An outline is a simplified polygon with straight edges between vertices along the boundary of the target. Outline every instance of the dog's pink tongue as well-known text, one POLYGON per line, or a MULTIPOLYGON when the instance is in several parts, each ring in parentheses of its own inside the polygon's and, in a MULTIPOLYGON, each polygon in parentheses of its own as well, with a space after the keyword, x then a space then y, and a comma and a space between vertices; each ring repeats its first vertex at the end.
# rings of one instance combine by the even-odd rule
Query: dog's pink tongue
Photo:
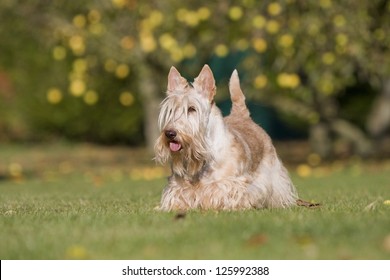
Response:
POLYGON ((180 150, 181 146, 181 144, 179 143, 174 142, 170 142, 169 144, 171 151, 176 152, 180 150))

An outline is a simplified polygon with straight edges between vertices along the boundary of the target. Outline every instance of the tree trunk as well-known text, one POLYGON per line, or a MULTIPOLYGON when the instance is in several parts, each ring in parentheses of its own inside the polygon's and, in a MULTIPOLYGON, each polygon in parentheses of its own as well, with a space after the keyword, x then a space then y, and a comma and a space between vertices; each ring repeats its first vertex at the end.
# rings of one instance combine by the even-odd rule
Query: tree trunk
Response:
POLYGON ((332 140, 330 136, 330 130, 329 125, 323 122, 318 122, 320 123, 315 124, 310 127, 309 136, 310 145, 313 151, 319 155, 323 158, 327 158, 331 156, 332 152, 332 140))
POLYGON ((385 81, 382 91, 376 98, 372 106, 371 111, 368 116, 367 121, 367 129, 371 136, 376 137, 376 138, 382 136, 382 134, 386 132, 386 130, 390 128, 390 79, 385 81))
POLYGON ((357 154, 361 156, 367 156, 372 154, 372 144, 363 132, 363 131, 353 124, 345 120, 341 119, 333 119, 327 123, 321 122, 312 126, 310 129, 310 144, 314 152, 325 158, 331 157, 335 151, 335 136, 339 137, 347 142, 350 147, 351 145, 349 152, 357 154))
POLYGON ((372 154, 372 145, 370 141, 363 132, 362 130, 353 124, 345 120, 341 119, 334 119, 330 125, 332 130, 338 135, 353 145, 354 152, 361 156, 368 156, 372 154))

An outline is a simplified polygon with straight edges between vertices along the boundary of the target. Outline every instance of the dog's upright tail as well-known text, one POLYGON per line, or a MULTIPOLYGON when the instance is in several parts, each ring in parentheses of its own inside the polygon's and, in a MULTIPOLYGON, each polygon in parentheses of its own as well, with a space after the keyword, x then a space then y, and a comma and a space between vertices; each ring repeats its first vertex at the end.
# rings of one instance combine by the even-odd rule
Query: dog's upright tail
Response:
POLYGON ((231 115, 236 115, 241 117, 249 117, 250 115, 249 111, 245 103, 245 97, 241 89, 240 84, 239 78, 237 70, 234 70, 231 76, 229 84, 229 88, 232 104, 231 115))

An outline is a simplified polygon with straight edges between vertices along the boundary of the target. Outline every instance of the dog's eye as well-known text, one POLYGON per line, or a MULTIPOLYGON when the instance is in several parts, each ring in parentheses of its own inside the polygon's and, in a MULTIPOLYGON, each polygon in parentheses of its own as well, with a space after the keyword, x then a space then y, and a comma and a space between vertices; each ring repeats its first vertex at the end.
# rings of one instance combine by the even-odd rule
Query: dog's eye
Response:
POLYGON ((190 106, 188 109, 188 113, 196 112, 196 110, 194 106, 190 106))

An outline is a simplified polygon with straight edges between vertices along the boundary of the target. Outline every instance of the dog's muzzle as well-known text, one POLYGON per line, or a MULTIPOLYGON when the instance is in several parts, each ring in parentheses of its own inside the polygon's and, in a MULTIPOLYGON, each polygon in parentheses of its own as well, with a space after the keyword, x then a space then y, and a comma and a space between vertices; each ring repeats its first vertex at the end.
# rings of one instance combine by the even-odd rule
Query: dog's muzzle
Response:
POLYGON ((168 138, 169 142, 169 147, 172 152, 176 152, 180 150, 181 150, 181 144, 177 141, 175 139, 177 135, 177 132, 173 130, 166 130, 164 133, 167 138, 168 138))

